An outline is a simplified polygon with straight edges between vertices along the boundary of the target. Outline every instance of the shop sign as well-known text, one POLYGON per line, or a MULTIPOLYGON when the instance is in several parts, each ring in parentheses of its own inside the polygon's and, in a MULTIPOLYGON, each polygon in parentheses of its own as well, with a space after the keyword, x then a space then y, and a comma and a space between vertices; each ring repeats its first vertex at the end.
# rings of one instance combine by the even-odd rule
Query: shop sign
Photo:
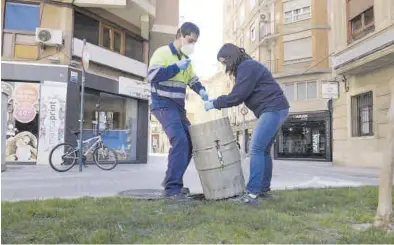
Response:
POLYGON ((22 103, 24 102, 32 104, 36 104, 38 101, 38 95, 39 91, 38 90, 38 86, 35 84, 24 83, 15 87, 14 94, 14 103, 22 103))
POLYGON ((150 84, 145 82, 132 79, 124 77, 119 77, 119 94, 121 94, 136 98, 147 100, 149 100, 151 96, 150 84))
POLYGON ((38 162, 43 162, 48 161, 49 154, 53 147, 58 144, 64 141, 65 116, 67 88, 67 83, 54 82, 50 81, 44 81, 41 86, 40 107, 40 119, 39 140, 40 144, 38 146, 38 162))
POLYGON ((293 115, 292 118, 294 119, 307 120, 308 119, 308 115, 306 114, 296 114, 298 115, 293 115))
POLYGON ((32 104, 28 103, 18 103, 16 107, 14 108, 14 112, 13 114, 15 119, 20 122, 23 123, 28 123, 35 119, 36 113, 36 109, 32 104))

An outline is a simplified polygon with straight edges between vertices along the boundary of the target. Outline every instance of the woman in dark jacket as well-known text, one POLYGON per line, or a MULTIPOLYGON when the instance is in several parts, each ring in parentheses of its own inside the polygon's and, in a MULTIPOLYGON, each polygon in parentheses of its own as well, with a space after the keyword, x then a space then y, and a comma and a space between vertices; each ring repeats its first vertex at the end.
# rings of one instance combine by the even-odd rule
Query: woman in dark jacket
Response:
POLYGON ((258 119, 256 127, 253 132, 250 149, 251 160, 250 161, 250 175, 245 194, 239 200, 246 203, 257 204, 257 197, 269 197, 272 174, 272 159, 270 153, 275 136, 287 117, 289 110, 289 104, 279 85, 273 77, 270 71, 262 64, 254 60, 242 49, 232 44, 228 43, 223 46, 218 53, 217 58, 226 68, 226 73, 235 78, 235 84, 230 94, 221 96, 216 99, 205 102, 204 106, 206 111, 213 109, 219 109, 237 106, 243 103, 251 110, 258 119))

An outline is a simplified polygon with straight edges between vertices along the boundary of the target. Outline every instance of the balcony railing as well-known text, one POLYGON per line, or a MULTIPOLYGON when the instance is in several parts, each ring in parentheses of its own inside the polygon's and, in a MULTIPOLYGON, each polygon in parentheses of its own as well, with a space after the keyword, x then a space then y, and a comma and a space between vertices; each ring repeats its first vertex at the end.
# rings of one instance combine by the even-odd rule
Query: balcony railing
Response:
POLYGON ((273 21, 269 21, 271 22, 260 22, 259 29, 259 40, 261 41, 265 38, 271 35, 275 34, 275 26, 273 21))
POLYGON ((273 60, 270 60, 262 61, 262 65, 263 64, 268 68, 271 73, 276 73, 278 70, 278 66, 279 60, 277 59, 273 60))

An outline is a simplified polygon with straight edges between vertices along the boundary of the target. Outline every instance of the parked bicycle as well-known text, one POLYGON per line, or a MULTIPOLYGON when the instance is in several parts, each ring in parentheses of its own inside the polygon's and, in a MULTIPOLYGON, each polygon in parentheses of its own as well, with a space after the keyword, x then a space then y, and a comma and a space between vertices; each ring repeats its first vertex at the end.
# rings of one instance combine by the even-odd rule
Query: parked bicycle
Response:
MULTIPOLYGON (((82 141, 82 148, 89 147, 86 151, 84 149, 83 160, 84 165, 88 154, 92 152, 93 159, 95 163, 100 169, 107 170, 112 170, 117 166, 118 162, 118 158, 116 152, 112 149, 104 145, 102 138, 102 133, 98 133, 98 135, 89 139, 82 141), (89 146, 90 143, 92 143, 90 147, 89 146)), ((77 147, 71 145, 67 143, 61 143, 55 146, 51 151, 49 157, 49 162, 51 167, 56 171, 61 172, 65 172, 69 170, 76 164, 79 157, 79 141, 80 131, 70 131, 75 135, 77 139, 77 147)))

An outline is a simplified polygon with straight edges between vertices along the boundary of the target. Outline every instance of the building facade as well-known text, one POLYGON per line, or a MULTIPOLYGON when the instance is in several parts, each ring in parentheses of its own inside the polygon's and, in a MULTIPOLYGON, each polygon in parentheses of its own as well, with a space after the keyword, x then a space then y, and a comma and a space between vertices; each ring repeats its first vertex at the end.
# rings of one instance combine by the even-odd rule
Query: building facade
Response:
POLYGON ((384 153, 386 146, 389 123, 387 115, 390 103, 390 84, 394 87, 394 0, 366 0, 362 1, 350 0, 344 1, 330 0, 328 7, 332 10, 330 18, 332 29, 330 35, 330 49, 334 51, 332 62, 335 78, 340 88, 339 98, 333 101, 333 164, 378 167, 384 159, 384 153))
MULTIPOLYGON (((326 81, 330 81, 332 77, 329 59, 328 33, 330 28, 328 23, 327 0, 321 0, 224 0, 224 11, 229 14, 224 15, 224 42, 232 42, 245 49, 251 57, 265 64, 280 84, 291 105, 289 118, 278 133, 274 148, 274 156, 278 159, 294 159, 331 161, 331 114, 328 107, 329 100, 324 98, 321 93, 321 85, 326 81)), ((246 117, 246 137, 243 141, 247 151, 256 121, 254 117, 248 113, 246 117)), ((234 127, 237 136, 243 135, 242 115, 240 108, 228 112, 236 115, 237 120, 234 127)))
POLYGON ((75 0, 72 5, 69 1, 7 1, 1 2, 2 12, 2 91, 9 95, 7 126, 6 156, 8 163, 23 164, 48 164, 49 151, 58 143, 65 142, 76 145, 76 138, 70 131, 79 129, 80 107, 80 95, 82 74, 81 63, 83 42, 85 38, 90 56, 90 64, 86 74, 84 102, 84 137, 89 137, 96 134, 98 130, 108 130, 103 133, 104 143, 115 149, 121 163, 146 163, 148 150, 149 101, 150 93, 149 85, 144 82, 146 76, 150 50, 168 42, 176 29, 178 2, 174 0, 168 1, 172 6, 162 6, 160 1, 106 0, 107 1, 75 0), (170 20, 175 18, 176 22, 170 20))

